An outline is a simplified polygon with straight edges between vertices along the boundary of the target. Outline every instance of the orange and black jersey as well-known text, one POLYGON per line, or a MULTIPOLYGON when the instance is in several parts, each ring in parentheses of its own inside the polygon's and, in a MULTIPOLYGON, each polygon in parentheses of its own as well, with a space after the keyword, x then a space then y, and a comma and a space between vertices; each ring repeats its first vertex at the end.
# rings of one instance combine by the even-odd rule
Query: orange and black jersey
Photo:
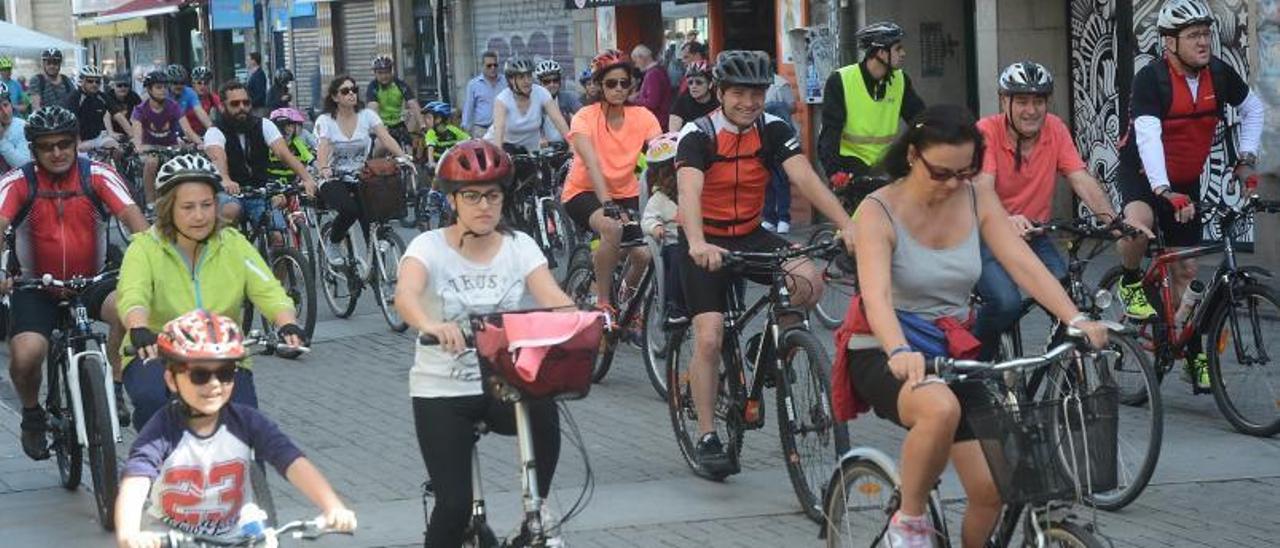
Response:
POLYGON ((730 123, 720 109, 689 123, 681 129, 676 158, 676 169, 688 167, 704 172, 701 206, 705 234, 717 236, 739 236, 749 234, 760 225, 766 190, 772 176, 772 169, 778 169, 788 159, 801 153, 799 140, 791 126, 778 117, 765 113, 757 123, 744 130, 730 123))

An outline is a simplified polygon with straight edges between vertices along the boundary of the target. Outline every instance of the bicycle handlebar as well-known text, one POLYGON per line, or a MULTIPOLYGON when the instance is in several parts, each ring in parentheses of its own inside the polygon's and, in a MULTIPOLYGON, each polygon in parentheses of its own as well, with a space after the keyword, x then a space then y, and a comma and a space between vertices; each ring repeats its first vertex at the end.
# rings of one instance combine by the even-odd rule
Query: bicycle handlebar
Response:
POLYGON ((1065 233, 1079 238, 1086 239, 1116 240, 1142 234, 1138 230, 1124 222, 1123 216, 1116 216, 1109 224, 1100 227, 1091 222, 1089 218, 1078 218, 1056 219, 1040 223, 1033 223, 1034 227, 1031 232, 1035 234, 1041 234, 1053 232, 1065 233))
POLYGON ((314 540, 326 535, 333 534, 353 535, 353 532, 338 531, 326 528, 323 517, 310 520, 290 522, 274 528, 268 528, 258 535, 212 536, 170 531, 161 541, 161 547, 168 548, 250 547, 276 545, 274 542, 268 542, 288 533, 293 539, 314 540))
POLYGON ((302 187, 296 183, 288 183, 277 181, 269 181, 261 184, 249 186, 241 186, 240 192, 234 195, 237 198, 248 198, 261 197, 265 198, 280 194, 287 195, 295 195, 303 192, 302 187))
POLYGON ((66 289, 74 291, 82 291, 95 284, 118 276, 118 270, 109 270, 92 277, 74 277, 68 280, 61 280, 54 278, 52 274, 46 273, 39 278, 28 278, 15 280, 13 285, 15 289, 46 288, 53 288, 66 289))
POLYGON ((724 264, 730 266, 753 264, 767 264, 778 265, 792 259, 814 255, 824 255, 843 251, 843 247, 839 240, 828 240, 801 247, 790 247, 774 251, 762 252, 729 251, 723 254, 724 264))
MULTIPOLYGON (((1008 371, 1042 367, 1058 361, 1065 355, 1082 347, 1088 348, 1089 343, 1083 330, 1068 326, 1066 332, 1066 341, 1058 345, 1042 355, 1017 358, 1001 362, 987 362, 972 360, 963 360, 939 357, 926 361, 925 369, 926 375, 937 375, 949 384, 973 377, 982 378, 990 377, 1008 371)), ((1102 321, 1110 333, 1121 334, 1127 332, 1129 328, 1114 322, 1102 321)))
MULTIPOLYGON (((262 335, 260 331, 253 330, 242 340, 242 344, 246 347, 258 347, 264 350, 271 350, 275 352, 299 352, 304 354, 310 352, 310 347, 306 346, 295 346, 282 343, 276 343, 270 342, 268 338, 262 335)), ((131 346, 125 346, 122 350, 122 354, 127 357, 132 357, 136 356, 136 349, 131 346)))

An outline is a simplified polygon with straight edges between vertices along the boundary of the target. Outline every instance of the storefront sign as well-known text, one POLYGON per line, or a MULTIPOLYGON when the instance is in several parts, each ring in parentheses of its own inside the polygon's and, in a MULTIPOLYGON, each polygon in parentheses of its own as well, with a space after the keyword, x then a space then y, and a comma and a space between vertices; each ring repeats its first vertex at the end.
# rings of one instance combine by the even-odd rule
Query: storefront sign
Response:
POLYGON ((256 28, 254 4, 253 0, 210 0, 209 5, 212 30, 221 30, 247 28, 256 28))

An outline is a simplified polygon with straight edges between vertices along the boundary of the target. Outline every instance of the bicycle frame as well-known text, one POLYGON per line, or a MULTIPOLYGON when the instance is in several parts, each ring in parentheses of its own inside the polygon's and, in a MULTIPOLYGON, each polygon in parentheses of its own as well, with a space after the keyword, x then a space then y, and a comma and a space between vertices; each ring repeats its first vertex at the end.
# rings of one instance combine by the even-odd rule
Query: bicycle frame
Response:
MULTIPOLYGON (((78 295, 73 297, 68 305, 69 323, 64 316, 60 339, 65 340, 66 363, 63 378, 71 394, 70 402, 75 420, 77 440, 81 447, 88 447, 88 437, 84 417, 84 406, 81 398, 80 381, 78 373, 80 364, 87 356, 97 356, 101 365, 105 386, 112 387, 111 369, 105 353, 101 349, 104 343, 102 336, 92 331, 87 309, 78 295), (98 350, 76 350, 83 347, 86 340, 92 340, 98 343, 98 350)), ((115 397, 107 397, 108 414, 112 425, 112 437, 115 443, 120 443, 122 439, 117 414, 115 397)))
MULTIPOLYGON (((745 367, 739 347, 741 328, 749 324, 762 309, 767 310, 766 323, 760 333, 764 335, 755 356, 746 356, 756 361, 749 364, 755 372, 742 411, 744 423, 754 428, 762 427, 764 423, 761 408, 766 379, 778 374, 781 362, 776 352, 785 333, 779 322, 779 317, 785 314, 796 315, 801 319, 800 323, 785 329, 809 329, 808 318, 804 311, 791 305, 789 289, 785 285, 786 271, 775 271, 769 292, 759 298, 749 308, 745 307, 743 301, 736 288, 732 285, 726 289, 728 304, 725 320, 725 328, 721 352, 726 368, 735 367, 743 386, 747 386, 745 367), (771 363, 763 361, 767 353, 773 357, 771 363)), ((787 420, 794 421, 794 407, 789 392, 786 396, 786 407, 790 415, 787 420)))

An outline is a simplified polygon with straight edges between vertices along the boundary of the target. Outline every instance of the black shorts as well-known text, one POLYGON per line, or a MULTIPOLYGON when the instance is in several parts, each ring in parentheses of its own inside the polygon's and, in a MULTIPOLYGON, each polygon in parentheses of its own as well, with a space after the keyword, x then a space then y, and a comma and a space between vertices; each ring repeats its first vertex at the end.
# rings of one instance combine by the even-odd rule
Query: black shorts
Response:
MULTIPOLYGON (((54 294, 41 289, 23 289, 14 291, 10 296, 9 323, 11 335, 26 332, 36 332, 48 339, 57 325, 61 311, 59 304, 61 300, 54 294)), ((87 289, 81 296, 91 318, 95 320, 102 320, 102 306, 106 299, 116 289, 116 280, 112 280, 99 283, 87 289)))
MULTIPOLYGON (((895 377, 889 367, 887 355, 879 349, 851 350, 846 349, 850 380, 859 399, 872 407, 876 415, 902 426, 898 411, 898 398, 904 382, 895 377)), ((954 442, 967 441, 975 439, 966 418, 968 410, 991 404, 991 399, 987 390, 980 382, 961 382, 949 386, 960 402, 961 416, 954 438, 954 442)))
MULTIPOLYGON (((738 272, 723 268, 715 272, 710 272, 695 264, 689 254, 689 244, 682 229, 678 241, 681 259, 680 269, 687 308, 691 317, 706 312, 725 312, 728 306, 726 295, 735 278, 739 277, 738 272)), ((758 226, 753 232, 738 237, 705 236, 706 242, 731 251, 758 252, 768 252, 792 246, 789 241, 758 226)), ((749 271, 741 273, 742 277, 763 285, 771 284, 773 272, 767 271, 749 271)))
MULTIPOLYGON (((1122 177, 1120 181, 1120 191, 1125 205, 1132 202, 1144 202, 1150 207, 1155 216, 1156 226, 1151 228, 1159 231, 1165 245, 1171 247, 1188 247, 1199 245, 1203 240, 1203 227, 1199 216, 1189 222, 1181 223, 1176 221, 1173 208, 1169 201, 1156 195, 1152 190, 1145 176, 1138 173, 1138 176, 1122 177)), ((1201 190, 1200 181, 1189 184, 1172 186, 1173 191, 1187 195, 1196 204, 1197 214, 1199 213, 1201 190)))
MULTIPOLYGON (((594 192, 581 192, 563 204, 566 212, 579 228, 588 232, 592 230, 589 224, 589 220, 592 214, 603 207, 594 192)), ((634 216, 639 208, 639 196, 613 200, 618 206, 630 212, 634 216)))

